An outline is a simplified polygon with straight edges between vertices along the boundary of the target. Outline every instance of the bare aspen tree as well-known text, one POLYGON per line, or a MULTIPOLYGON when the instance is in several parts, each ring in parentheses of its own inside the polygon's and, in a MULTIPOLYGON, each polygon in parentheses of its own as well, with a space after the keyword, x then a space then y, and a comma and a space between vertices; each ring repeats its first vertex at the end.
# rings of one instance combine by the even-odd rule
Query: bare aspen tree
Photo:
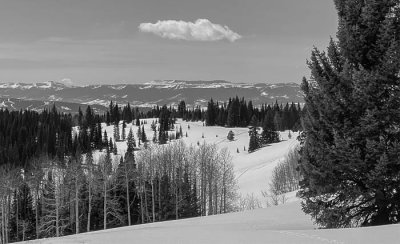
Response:
POLYGON ((133 149, 128 147, 128 151, 125 155, 125 159, 120 158, 122 163, 123 163, 122 167, 124 178, 124 182, 126 194, 126 203, 128 218, 128 223, 129 227, 132 224, 131 219, 131 201, 130 190, 131 192, 130 185, 131 182, 134 178, 135 170, 135 159, 133 149))
POLYGON ((140 206, 141 222, 142 224, 145 223, 145 212, 144 207, 145 209, 144 203, 145 205, 144 200, 145 182, 144 178, 145 170, 145 165, 143 161, 143 158, 144 150, 143 150, 138 153, 137 168, 138 166, 137 182, 139 183, 138 190, 140 198, 140 206))
POLYGON ((46 237, 50 237, 54 236, 59 237, 63 232, 67 225, 66 221, 62 218, 61 214, 65 206, 65 202, 63 202, 63 195, 62 186, 64 182, 65 176, 65 170, 60 167, 57 162, 51 162, 49 167, 46 170, 47 174, 46 175, 43 195, 42 197, 43 201, 42 210, 43 214, 40 220, 40 231, 42 235, 46 237))
POLYGON ((226 147, 219 152, 219 166, 221 173, 220 172, 221 178, 220 176, 221 186, 221 200, 220 213, 225 213, 233 211, 235 209, 235 205, 238 197, 236 193, 237 191, 237 181, 234 172, 232 161, 232 157, 226 147))
POLYGON ((112 169, 112 162, 111 157, 109 152, 107 152, 106 156, 105 156, 101 158, 99 163, 102 177, 103 189, 103 230, 107 229, 107 217, 108 213, 107 208, 107 194, 109 190, 108 187, 111 175, 112 169))
POLYGON ((28 183, 28 184, 33 191, 34 200, 35 216, 35 227, 36 239, 40 238, 39 237, 40 231, 40 218, 39 214, 40 198, 42 196, 43 190, 43 186, 45 173, 43 170, 43 166, 44 166, 48 163, 49 159, 45 156, 40 157, 31 161, 31 166, 26 175, 28 183))
POLYGON ((91 221, 92 203, 93 195, 93 191, 95 180, 94 168, 95 166, 93 163, 93 156, 91 152, 87 152, 89 153, 86 153, 85 162, 85 167, 87 171, 88 192, 88 203, 87 222, 87 226, 86 228, 88 233, 90 231, 91 221))
POLYGON ((82 161, 83 161, 82 156, 79 149, 78 151, 77 149, 76 155, 69 160, 67 166, 68 179, 72 182, 71 189, 66 189, 69 191, 73 190, 73 198, 71 202, 73 203, 74 216, 75 228, 75 234, 78 234, 80 231, 80 222, 79 218, 80 214, 79 210, 80 198, 80 191, 84 182, 83 183, 84 177, 84 175, 82 161))

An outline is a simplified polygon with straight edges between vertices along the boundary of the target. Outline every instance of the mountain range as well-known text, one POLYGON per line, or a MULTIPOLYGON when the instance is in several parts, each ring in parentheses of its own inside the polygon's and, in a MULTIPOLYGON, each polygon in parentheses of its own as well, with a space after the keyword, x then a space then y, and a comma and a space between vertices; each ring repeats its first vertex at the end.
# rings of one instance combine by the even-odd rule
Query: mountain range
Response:
POLYGON ((227 81, 218 80, 214 81, 194 81, 172 80, 163 80, 161 81, 153 81, 141 84, 91 85, 82 86, 70 85, 59 82, 52 81, 39 83, 0 83, 0 108, 7 108, 11 110, 30 109, 37 110, 41 110, 46 107, 50 106, 54 103, 60 111, 67 112, 74 112, 78 111, 79 106, 84 107, 89 105, 99 112, 102 112, 106 110, 110 101, 114 101, 120 104, 126 104, 129 102, 132 106, 147 107, 151 107, 155 105, 176 105, 179 101, 184 100, 188 106, 206 106, 211 97, 215 101, 225 102, 230 97, 243 97, 247 100, 252 100, 254 105, 269 104, 274 102, 283 103, 290 102, 303 103, 303 96, 298 83, 281 83, 273 84, 259 83, 255 84, 241 83, 234 83, 227 81))

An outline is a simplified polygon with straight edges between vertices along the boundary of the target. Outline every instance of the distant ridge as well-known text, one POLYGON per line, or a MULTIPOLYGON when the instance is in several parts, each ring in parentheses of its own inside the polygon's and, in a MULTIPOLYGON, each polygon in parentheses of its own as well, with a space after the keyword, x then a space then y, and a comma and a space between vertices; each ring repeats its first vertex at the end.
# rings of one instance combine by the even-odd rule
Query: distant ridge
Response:
POLYGON ((158 80, 137 84, 114 84, 88 85, 82 86, 66 84, 54 81, 33 83, 0 83, 0 104, 3 108, 14 109, 21 109, 40 102, 56 102, 56 104, 69 103, 72 108, 65 106, 66 110, 74 113, 76 106, 71 104, 97 105, 106 108, 110 100, 115 101, 120 104, 125 104, 129 103, 134 106, 147 107, 166 104, 175 105, 180 101, 184 100, 188 106, 206 106, 209 99, 212 98, 216 101, 226 102, 229 97, 243 97, 247 100, 252 100, 254 105, 266 104, 270 104, 276 101, 280 103, 292 102, 299 103, 303 103, 303 95, 300 89, 300 85, 296 83, 278 83, 274 84, 260 83, 251 84, 247 83, 237 83, 221 80, 208 81, 164 80, 158 80), (8 99, 15 102, 12 107, 8 99), (22 107, 15 105, 20 103, 22 107))

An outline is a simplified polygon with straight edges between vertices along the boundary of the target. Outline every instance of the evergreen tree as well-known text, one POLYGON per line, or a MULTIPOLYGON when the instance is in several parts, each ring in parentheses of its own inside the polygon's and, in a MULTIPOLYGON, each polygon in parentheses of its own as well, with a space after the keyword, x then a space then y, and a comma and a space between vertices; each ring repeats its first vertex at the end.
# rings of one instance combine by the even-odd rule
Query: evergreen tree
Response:
POLYGON ((136 147, 136 144, 132 129, 131 127, 127 138, 127 152, 131 153, 133 152, 135 147, 136 147))
POLYGON ((124 140, 126 139, 126 131, 125 133, 126 125, 125 120, 123 120, 122 128, 121 139, 124 140))
POLYGON ((140 124, 140 118, 138 114, 136 117, 136 126, 138 126, 139 128, 140 124))
POLYGON ((103 147, 109 148, 108 147, 108 136, 106 130, 104 130, 103 139, 103 147))
POLYGON ((264 121, 263 126, 263 130, 261 135, 261 139, 263 144, 267 144, 279 142, 279 132, 277 132, 275 128, 274 118, 273 114, 274 114, 272 110, 269 110, 266 115, 264 121))
POLYGON ((141 126, 138 126, 137 136, 139 141, 140 144, 140 140, 142 139, 142 133, 141 126))
POLYGON ((206 125, 209 126, 213 126, 215 125, 216 115, 216 105, 214 103, 212 97, 211 99, 208 103, 207 110, 206 121, 206 125))
POLYGON ((259 137, 257 127, 251 127, 249 131, 249 134, 250 138, 248 150, 249 152, 250 153, 260 148, 259 139, 259 137))
POLYGON ((309 63, 313 80, 303 79, 302 89, 305 95, 304 131, 301 136, 301 153, 300 170, 303 176, 299 194, 304 199, 303 210, 312 216, 319 225, 326 227, 341 227, 374 225, 400 222, 400 155, 400 109, 400 51, 400 8, 398 0, 377 1, 335 0, 339 17, 338 42, 331 40, 327 53, 313 49, 309 63))
POLYGON ((147 138, 144 128, 144 126, 142 126, 141 139, 143 143, 146 142, 147 142, 147 138))
POLYGON ((235 136, 233 131, 231 129, 228 134, 227 138, 229 141, 233 141, 234 140, 234 136, 235 136))
POLYGON ((114 125, 113 131, 114 137, 114 141, 119 141, 120 139, 119 124, 119 123, 117 120, 114 125))

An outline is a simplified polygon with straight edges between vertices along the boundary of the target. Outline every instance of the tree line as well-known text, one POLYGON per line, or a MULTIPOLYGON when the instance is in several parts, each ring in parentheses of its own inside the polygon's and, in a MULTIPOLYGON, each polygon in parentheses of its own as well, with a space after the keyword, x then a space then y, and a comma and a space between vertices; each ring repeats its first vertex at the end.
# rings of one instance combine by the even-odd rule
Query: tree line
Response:
MULTIPOLYGON (((188 109, 182 100, 177 108, 164 106, 157 106, 147 111, 111 103, 106 114, 96 114, 89 105, 84 112, 80 109, 76 115, 59 113, 54 106, 41 112, 0 110, 0 185, 0 243, 66 235, 142 223, 230 212, 236 210, 236 184, 230 157, 226 150, 218 150, 215 146, 204 144, 188 147, 180 142, 176 142, 161 146, 176 138, 182 137, 182 128, 175 128, 176 118, 197 118, 207 123, 208 113, 200 108, 188 109), (148 143, 144 125, 147 121, 140 119, 150 117, 155 118, 151 126, 154 133, 152 144, 148 143), (125 155, 118 155, 116 142, 127 142, 127 151, 125 155), (138 128, 137 134, 131 130, 126 134, 126 123, 135 123, 138 128), (108 136, 104 125, 114 125, 114 135, 108 136), (140 148, 140 142, 146 146, 140 148), (177 133, 169 133, 175 129, 177 133)), ((259 108, 253 108, 252 116, 258 125, 264 120, 258 120, 264 112, 272 116, 272 106, 263 106, 259 108)), ((216 105, 214 111, 225 111, 225 105, 216 105)), ((275 112, 286 110, 283 106, 275 104, 275 112)), ((301 111, 293 103, 287 110, 301 111)))
POLYGON ((236 185, 231 158, 227 150, 219 150, 213 145, 203 144, 199 146, 188 147, 182 141, 163 146, 153 145, 140 151, 135 155, 133 145, 129 145, 125 156, 115 156, 108 150, 96 161, 92 152, 82 153, 78 150, 76 154, 63 160, 42 156, 31 160, 30 166, 24 169, 2 167, 0 171, 0 228, 1 243, 59 236, 137 224, 230 212, 235 210, 236 185))

